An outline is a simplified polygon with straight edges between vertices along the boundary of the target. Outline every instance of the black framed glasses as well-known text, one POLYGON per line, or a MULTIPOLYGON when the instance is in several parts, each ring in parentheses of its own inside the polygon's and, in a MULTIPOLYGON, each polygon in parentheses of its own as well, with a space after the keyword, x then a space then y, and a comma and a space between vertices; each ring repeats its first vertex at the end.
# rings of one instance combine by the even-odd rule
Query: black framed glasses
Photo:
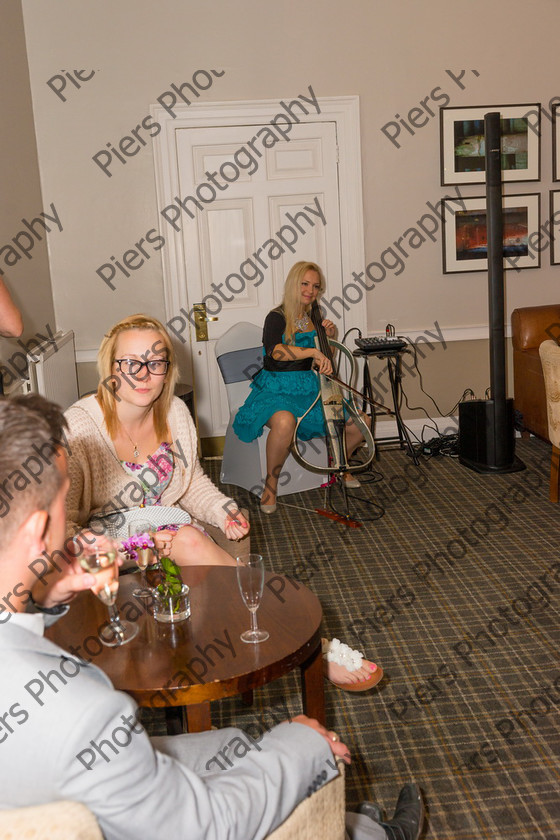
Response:
POLYGON ((169 360, 157 359, 146 361, 142 361, 135 359, 115 359, 114 361, 118 366, 118 371, 126 375, 136 376, 145 368, 151 375, 162 376, 166 374, 170 364, 169 360))

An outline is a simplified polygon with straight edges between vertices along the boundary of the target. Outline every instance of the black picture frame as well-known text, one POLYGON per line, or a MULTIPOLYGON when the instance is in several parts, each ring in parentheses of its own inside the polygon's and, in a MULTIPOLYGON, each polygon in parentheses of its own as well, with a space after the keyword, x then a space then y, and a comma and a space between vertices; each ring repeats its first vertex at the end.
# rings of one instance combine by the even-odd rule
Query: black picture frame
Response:
MULTIPOLYGON (((442 244, 443 248, 443 274, 488 271, 486 237, 486 196, 463 198, 465 210, 458 209, 456 200, 444 199, 442 204, 443 226, 442 244)), ((534 234, 540 234, 540 193, 503 196, 504 222, 504 269, 540 268, 540 251, 530 245, 530 241, 534 234)))
POLYGON ((550 220, 549 224, 550 238, 550 259, 551 265, 560 265, 560 241, 557 243, 555 219, 558 218, 558 223, 560 226, 560 190, 550 190, 550 220))
POLYGON ((558 141, 558 121, 560 117, 560 103, 556 103, 551 110, 552 110, 552 134, 553 142, 552 146, 553 150, 553 181, 555 182, 560 181, 560 145, 558 141))
POLYGON ((502 120, 502 178, 504 182, 540 181, 540 143, 541 103, 517 105, 475 106, 440 109, 440 136, 441 186, 485 183, 485 158, 484 115, 490 112, 499 112, 502 120))

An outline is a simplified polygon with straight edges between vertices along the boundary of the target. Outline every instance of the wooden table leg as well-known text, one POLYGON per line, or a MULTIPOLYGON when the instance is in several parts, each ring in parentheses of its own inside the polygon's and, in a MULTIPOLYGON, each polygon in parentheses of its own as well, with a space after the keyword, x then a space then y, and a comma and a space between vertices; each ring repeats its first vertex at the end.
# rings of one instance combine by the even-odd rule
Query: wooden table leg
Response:
POLYGON ((186 732, 186 720, 183 706, 169 706, 164 709, 165 715, 167 735, 173 735, 182 734, 186 732))
POLYGON ((303 709, 305 714, 317 719, 321 724, 326 725, 323 667, 323 662, 321 644, 319 644, 316 650, 309 659, 300 666, 301 670, 303 709))
POLYGON ((207 731, 211 729, 211 722, 210 705, 209 701, 204 703, 196 704, 186 706, 186 712, 188 731, 189 733, 207 731))

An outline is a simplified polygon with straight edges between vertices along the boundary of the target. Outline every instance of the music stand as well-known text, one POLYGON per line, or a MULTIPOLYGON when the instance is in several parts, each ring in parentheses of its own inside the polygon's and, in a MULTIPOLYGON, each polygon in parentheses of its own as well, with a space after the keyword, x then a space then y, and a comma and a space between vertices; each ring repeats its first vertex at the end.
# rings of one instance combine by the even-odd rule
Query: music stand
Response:
POLYGON ((406 349, 387 349, 371 352, 365 352, 360 349, 354 350, 352 356, 364 358, 363 375, 363 393, 364 397, 362 408, 365 412, 369 400, 369 406, 372 417, 372 427, 377 414, 393 414, 397 425, 397 436, 383 439, 387 442, 398 441, 401 449, 407 448, 409 454, 412 458, 415 465, 419 466, 419 461, 400 411, 400 399, 402 392, 402 356, 406 349), (388 409, 384 412, 376 410, 368 361, 371 356, 386 360, 393 404, 393 410, 388 409))

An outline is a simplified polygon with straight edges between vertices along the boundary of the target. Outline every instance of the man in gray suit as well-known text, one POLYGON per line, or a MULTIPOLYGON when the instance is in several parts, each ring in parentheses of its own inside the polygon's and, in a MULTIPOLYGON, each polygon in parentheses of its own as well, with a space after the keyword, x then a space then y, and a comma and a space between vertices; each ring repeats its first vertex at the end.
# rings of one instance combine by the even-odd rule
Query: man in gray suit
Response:
MULTIPOLYGON (((310 792, 336 776, 336 755, 349 762, 348 750, 336 735, 303 714, 274 728, 257 743, 238 729, 150 739, 138 722, 136 704, 125 694, 114 690, 104 672, 43 638, 44 627, 65 611, 76 592, 94 586, 94 578, 69 561, 58 573, 36 579, 32 565, 37 557, 50 556, 63 545, 65 526, 65 498, 68 486, 63 418, 56 406, 37 396, 11 400, 0 398, 0 620, 0 808, 11 808, 66 799, 84 802, 96 816, 107 840, 169 840, 184 837, 193 840, 248 840, 267 837, 310 792)), ((382 823, 374 805, 364 804, 362 813, 347 815, 348 836, 354 840, 418 840, 424 811, 418 786, 404 786, 392 822, 382 823)))

